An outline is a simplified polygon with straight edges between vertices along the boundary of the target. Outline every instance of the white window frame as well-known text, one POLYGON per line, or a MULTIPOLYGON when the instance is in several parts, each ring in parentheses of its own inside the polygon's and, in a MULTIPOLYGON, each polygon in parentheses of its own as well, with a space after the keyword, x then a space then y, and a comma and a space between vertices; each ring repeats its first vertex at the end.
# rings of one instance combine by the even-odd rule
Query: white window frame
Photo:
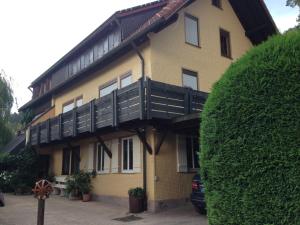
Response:
POLYGON ((107 83, 107 85, 100 86, 99 89, 99 96, 100 98, 105 96, 108 95, 115 90, 119 89, 118 88, 118 82, 116 78, 115 80, 113 80, 107 83), (115 85, 115 86, 112 90, 112 91, 106 94, 102 95, 101 96, 101 91, 112 86, 115 85))
POLYGON ((199 169, 200 167, 201 166, 197 167, 196 168, 195 161, 195 153, 197 154, 198 149, 194 149, 194 139, 199 138, 195 136, 186 136, 186 141, 188 140, 192 142, 190 143, 191 149, 186 149, 187 153, 187 162, 188 170, 190 171, 194 171, 199 169), (191 151, 192 167, 189 167, 188 156, 188 151, 191 151))
POLYGON ((124 75, 120 77, 120 83, 119 87, 122 88, 123 88, 132 84, 133 82, 133 77, 131 72, 129 72, 124 75), (124 86, 122 86, 122 81, 126 79, 130 79, 130 83, 124 86))
POLYGON ((186 43, 193 46, 200 47, 200 38, 199 23, 199 19, 196 17, 187 13, 185 13, 184 18, 185 35, 185 43, 186 43), (188 20, 192 21, 196 23, 196 30, 197 28, 196 33, 197 43, 194 43, 191 39, 190 40, 188 34, 189 36, 188 30, 189 28, 187 26, 188 20))
POLYGON ((62 105, 62 113, 66 113, 72 111, 75 107, 79 107, 83 105, 84 104, 83 97, 82 95, 77 97, 76 98, 71 100, 67 102, 62 105), (72 105, 71 109, 67 111, 64 111, 65 107, 69 106, 72 105), (80 101, 81 99, 81 105, 78 105, 78 101, 80 101))
POLYGON ((97 143, 96 159, 96 169, 97 173, 101 174, 108 173, 105 170, 105 157, 108 157, 104 155, 107 153, 104 150, 103 146, 99 143, 97 143), (98 159, 99 155, 99 149, 100 151, 102 156, 101 160, 100 171, 99 168, 99 161, 98 159))
POLYGON ((122 138, 121 141, 121 159, 122 157, 121 169, 122 173, 135 173, 134 168, 134 142, 133 137, 125 137, 127 138, 122 138), (124 169, 124 140, 127 140, 128 141, 127 144, 128 149, 127 154, 127 169, 124 169), (130 156, 129 151, 129 143, 130 139, 132 143, 132 169, 129 169, 129 154, 130 156))
POLYGON ((198 84, 198 73, 187 69, 182 69, 182 85, 183 87, 187 87, 192 89, 194 90, 198 90, 199 89, 198 84), (196 87, 195 89, 192 87, 188 86, 184 84, 184 77, 187 76, 192 77, 196 79, 196 87))

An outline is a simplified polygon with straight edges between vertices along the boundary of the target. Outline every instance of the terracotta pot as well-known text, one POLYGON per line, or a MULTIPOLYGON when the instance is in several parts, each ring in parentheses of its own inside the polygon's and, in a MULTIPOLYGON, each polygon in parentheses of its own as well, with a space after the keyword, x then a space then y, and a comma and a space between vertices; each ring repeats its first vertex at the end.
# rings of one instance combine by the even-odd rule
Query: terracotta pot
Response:
POLYGON ((129 209, 130 213, 140 213, 144 211, 144 198, 142 197, 143 198, 138 198, 131 196, 129 196, 129 209))
POLYGON ((89 193, 87 194, 82 194, 82 200, 83 202, 87 202, 91 200, 91 194, 89 193))

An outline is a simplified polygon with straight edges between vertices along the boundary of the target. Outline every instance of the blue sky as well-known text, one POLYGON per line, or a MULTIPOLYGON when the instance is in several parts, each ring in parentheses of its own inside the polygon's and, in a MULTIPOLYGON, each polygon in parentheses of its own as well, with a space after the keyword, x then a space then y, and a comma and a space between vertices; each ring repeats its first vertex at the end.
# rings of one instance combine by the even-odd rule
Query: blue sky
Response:
MULTIPOLYGON (((8 1, 0 0, 0 25, 1 29, 0 42, 0 70, 4 70, 7 75, 12 78, 13 89, 18 102, 14 106, 13 111, 17 111, 17 109, 31 99, 31 93, 27 88, 34 79, 46 70, 72 48, 82 40, 96 28, 113 13, 118 10, 149 2, 154 0, 112 0, 108 1, 98 0, 25 0, 10 0, 8 1)), ((296 19, 299 11, 285 6, 286 0, 265 0, 266 3, 278 27, 281 32, 296 25, 296 19)))
POLYGON ((299 9, 297 8, 286 7, 286 0, 265 0, 265 2, 268 8, 280 31, 282 32, 289 28, 294 26, 297 24, 296 21, 297 15, 298 17, 299 9))

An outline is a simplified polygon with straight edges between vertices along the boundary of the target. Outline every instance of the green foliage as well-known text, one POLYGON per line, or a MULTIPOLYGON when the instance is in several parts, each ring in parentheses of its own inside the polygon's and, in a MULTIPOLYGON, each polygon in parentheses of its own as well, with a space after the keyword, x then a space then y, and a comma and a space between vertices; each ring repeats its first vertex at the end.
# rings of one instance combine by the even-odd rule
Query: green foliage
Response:
POLYGON ((145 192, 143 188, 137 187, 135 188, 129 189, 128 193, 130 197, 131 196, 137 198, 141 198, 145 197, 145 192))
POLYGON ((21 119, 20 121, 23 126, 27 125, 28 124, 32 121, 34 117, 32 111, 33 110, 28 109, 23 112, 21 112, 20 117, 21 115, 21 119))
MULTIPOLYGON (((294 8, 294 7, 298 6, 300 9, 300 0, 287 0, 287 1, 286 5, 294 8)), ((298 20, 297 20, 300 24, 300 15, 299 13, 298 20)))
POLYGON ((10 112, 14 101, 13 96, 13 92, 11 88, 10 82, 6 77, 3 72, 0 72, 0 151, 2 150, 1 149, 5 144, 9 142, 12 137, 12 133, 11 131, 7 125, 9 116, 10 116, 10 112))
POLYGON ((209 224, 216 225, 300 225, 300 104, 300 32, 295 31, 276 36, 259 46, 251 50, 243 57, 235 63, 233 63, 220 80, 215 84, 202 112, 201 135, 201 151, 200 155, 201 175, 205 185, 209 224))
POLYGON ((70 194, 71 193, 76 193, 87 194, 91 192, 92 188, 91 180, 92 174, 93 173, 83 172, 85 171, 80 171, 80 172, 67 177, 66 186, 66 192, 70 194))
POLYGON ((30 192, 32 188, 37 180, 38 174, 38 156, 36 152, 31 148, 27 148, 22 152, 18 154, 14 155, 6 154, 2 154, 0 158, 0 189, 6 192, 13 191, 19 193, 23 193, 30 192))

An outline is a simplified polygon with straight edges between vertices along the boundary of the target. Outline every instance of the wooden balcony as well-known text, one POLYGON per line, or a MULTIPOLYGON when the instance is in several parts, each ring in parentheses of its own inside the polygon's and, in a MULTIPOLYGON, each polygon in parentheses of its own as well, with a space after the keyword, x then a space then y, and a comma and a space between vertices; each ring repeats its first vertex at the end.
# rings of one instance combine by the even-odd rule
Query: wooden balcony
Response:
POLYGON ((100 131, 101 129, 118 127, 130 121, 142 121, 159 119, 168 120, 194 113, 200 112, 207 97, 207 93, 192 90, 192 89, 167 84, 150 80, 144 81, 140 80, 126 87, 114 91, 110 94, 90 102, 82 106, 36 125, 30 128, 30 142, 32 146, 43 144, 47 144, 69 138, 78 136, 86 133, 91 134, 100 131))

